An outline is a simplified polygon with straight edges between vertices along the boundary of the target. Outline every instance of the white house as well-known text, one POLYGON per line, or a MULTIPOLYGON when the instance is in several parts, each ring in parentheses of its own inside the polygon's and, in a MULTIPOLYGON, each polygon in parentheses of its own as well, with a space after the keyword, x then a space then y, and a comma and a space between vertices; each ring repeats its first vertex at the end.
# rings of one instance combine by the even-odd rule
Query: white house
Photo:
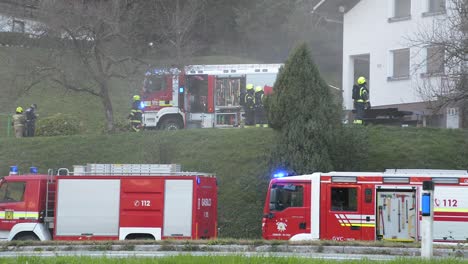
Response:
POLYGON ((38 0, 0 0, 0 32, 13 32, 31 34, 35 33, 35 28, 38 24, 34 18, 37 11, 38 0))
POLYGON ((447 16, 449 0, 361 0, 344 14, 343 31, 343 86, 344 106, 348 111, 353 109, 352 95, 352 87, 359 75, 367 77, 370 93, 370 101, 373 108, 383 108, 396 107, 400 110, 413 111, 413 119, 419 119, 424 125, 428 125, 451 128, 459 128, 461 124, 459 112, 457 107, 448 108, 441 114, 432 113, 427 107, 428 98, 424 96, 422 92, 429 84, 433 87, 443 89, 446 80, 443 76, 444 70, 444 64, 439 48, 428 46, 419 48, 414 46, 414 41, 420 33, 428 30, 447 16))

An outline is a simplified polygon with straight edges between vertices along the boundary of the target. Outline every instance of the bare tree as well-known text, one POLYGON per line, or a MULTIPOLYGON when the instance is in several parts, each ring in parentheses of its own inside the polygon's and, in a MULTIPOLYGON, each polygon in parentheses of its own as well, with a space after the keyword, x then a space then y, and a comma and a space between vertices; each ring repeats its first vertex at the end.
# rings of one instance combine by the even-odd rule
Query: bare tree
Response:
POLYGON ((113 108, 110 95, 112 91, 111 81, 116 78, 127 79, 137 71, 140 64, 135 54, 137 54, 134 41, 132 41, 132 14, 135 10, 137 4, 129 0, 117 0, 113 1, 107 0, 42 0, 39 8, 43 11, 44 16, 38 18, 43 22, 42 37, 50 43, 48 51, 30 65, 31 69, 27 76, 29 80, 27 90, 44 81, 69 90, 86 93, 98 97, 103 105, 107 130, 112 132, 114 123, 113 108))
POLYGON ((197 52, 198 45, 194 37, 196 31, 195 26, 200 19, 206 4, 206 0, 193 0, 189 1, 171 0, 153 0, 153 7, 157 14, 155 18, 156 25, 153 29, 153 34, 155 29, 157 30, 157 34, 160 38, 155 42, 167 47, 169 50, 169 54, 174 54, 176 65, 181 66, 185 64, 187 58, 193 55, 196 50, 197 52))
POLYGON ((427 54, 414 69, 419 75, 422 68, 425 68, 423 75, 435 76, 440 78, 422 78, 423 82, 419 84, 419 92, 423 98, 427 101, 434 110, 439 110, 449 105, 466 105, 468 102, 468 33, 468 0, 450 0, 446 5, 447 15, 434 19, 431 25, 423 25, 418 32, 415 37, 408 38, 412 46, 417 47, 421 50, 426 50, 427 54))

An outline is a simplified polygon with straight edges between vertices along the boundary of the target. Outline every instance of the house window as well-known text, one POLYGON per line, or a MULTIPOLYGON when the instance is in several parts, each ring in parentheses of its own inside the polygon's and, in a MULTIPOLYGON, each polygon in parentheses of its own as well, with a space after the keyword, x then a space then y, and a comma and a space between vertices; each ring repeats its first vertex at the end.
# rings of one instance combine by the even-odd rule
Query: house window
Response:
POLYGON ((394 0, 394 17, 397 18, 409 17, 411 14, 411 0, 394 0))
POLYGON ((23 21, 15 20, 13 20, 12 28, 12 32, 24 33, 25 31, 25 25, 23 21))
POLYGON ((427 56, 426 60, 427 66, 427 74, 440 74, 444 73, 444 48, 442 47, 436 46, 432 46, 427 48, 427 56))
POLYGON ((429 2, 429 9, 428 11, 429 13, 444 12, 446 8, 446 0, 428 0, 429 2))
POLYGON ((398 49, 400 50, 395 50, 391 53, 393 53, 393 78, 404 78, 409 77, 410 65, 410 49, 398 49))

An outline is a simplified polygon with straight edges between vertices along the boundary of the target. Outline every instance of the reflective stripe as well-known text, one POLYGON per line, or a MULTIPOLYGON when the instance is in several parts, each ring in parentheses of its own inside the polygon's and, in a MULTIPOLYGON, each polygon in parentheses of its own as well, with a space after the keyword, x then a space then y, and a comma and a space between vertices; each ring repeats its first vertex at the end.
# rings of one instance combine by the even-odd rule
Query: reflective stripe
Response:
POLYGON ((364 102, 364 100, 362 99, 360 99, 355 102, 364 102))
POLYGON ((9 219, 7 220, 14 219, 38 219, 39 217, 39 212, 35 212, 17 211, 8 211, 8 209, 5 213, 5 211, 0 211, 0 219, 9 219), (10 218, 11 216, 12 213, 12 218, 10 218), (10 217, 9 215, 10 213, 10 217))
POLYGON ((141 123, 141 121, 139 120, 131 120, 131 123, 141 123))
MULTIPOLYGON (((434 212, 457 212, 468 213, 468 208, 434 208, 434 212)), ((420 211, 421 213, 421 208, 420 211)))

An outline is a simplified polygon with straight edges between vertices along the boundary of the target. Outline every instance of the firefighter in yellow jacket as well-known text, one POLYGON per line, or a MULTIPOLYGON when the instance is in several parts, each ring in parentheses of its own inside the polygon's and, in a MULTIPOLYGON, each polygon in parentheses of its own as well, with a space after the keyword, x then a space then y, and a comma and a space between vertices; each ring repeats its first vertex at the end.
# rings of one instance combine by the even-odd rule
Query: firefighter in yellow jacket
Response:
POLYGON ((134 95, 133 97, 133 101, 131 111, 128 117, 130 119, 131 123, 132 131, 137 132, 139 132, 141 128, 142 124, 142 114, 140 96, 138 95, 134 95))
POLYGON ((23 137, 24 133, 24 130, 26 122, 26 118, 23 113, 23 109, 22 107, 18 107, 16 108, 16 112, 12 117, 12 125, 14 129, 16 138, 20 138, 23 137))

